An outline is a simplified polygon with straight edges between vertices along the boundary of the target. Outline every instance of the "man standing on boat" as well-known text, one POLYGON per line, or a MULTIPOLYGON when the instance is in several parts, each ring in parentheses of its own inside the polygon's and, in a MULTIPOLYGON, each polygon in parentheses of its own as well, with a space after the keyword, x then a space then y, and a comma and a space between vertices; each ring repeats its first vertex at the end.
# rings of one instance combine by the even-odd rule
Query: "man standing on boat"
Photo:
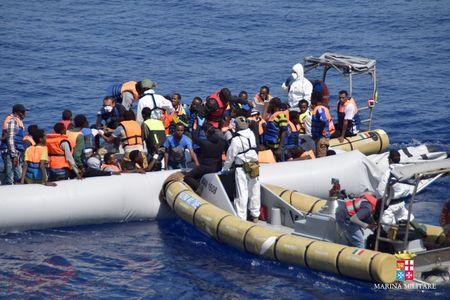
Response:
POLYGON ((234 200, 234 205, 238 216, 246 221, 247 217, 247 206, 250 211, 252 221, 257 224, 260 212, 260 191, 259 174, 258 155, 256 149, 256 140, 255 136, 248 126, 248 122, 245 117, 241 116, 236 118, 236 128, 237 134, 232 139, 226 155, 226 159, 223 166, 222 171, 229 171, 234 165, 235 169, 235 176, 236 194, 234 200))
POLYGON ((137 84, 137 89, 139 93, 140 97, 138 104, 137 109, 136 121, 140 124, 144 121, 142 115, 142 109, 145 107, 149 107, 151 110, 151 118, 154 119, 162 120, 164 110, 169 114, 173 114, 174 110, 172 102, 161 95, 155 93, 154 88, 157 86, 154 82, 148 79, 145 79, 137 84))
POLYGON ((292 72, 291 76, 287 79, 285 83, 282 84, 282 89, 288 92, 288 102, 291 109, 297 110, 299 101, 303 99, 307 100, 309 104, 311 100, 311 96, 313 89, 313 87, 310 81, 304 77, 304 69, 302 64, 298 63, 292 67, 292 72))
POLYGON ((357 105, 355 101, 352 97, 348 97, 348 92, 342 89, 339 93, 339 99, 337 105, 337 111, 338 119, 337 130, 339 133, 338 141, 342 143, 344 140, 345 136, 352 136, 359 132, 360 118, 357 105))
POLYGON ((327 155, 329 145, 330 135, 334 133, 335 129, 330 113, 327 107, 323 106, 322 101, 322 95, 319 93, 313 93, 312 100, 312 109, 313 107, 311 126, 311 131, 312 137, 315 142, 316 146, 316 157, 323 157, 327 155))

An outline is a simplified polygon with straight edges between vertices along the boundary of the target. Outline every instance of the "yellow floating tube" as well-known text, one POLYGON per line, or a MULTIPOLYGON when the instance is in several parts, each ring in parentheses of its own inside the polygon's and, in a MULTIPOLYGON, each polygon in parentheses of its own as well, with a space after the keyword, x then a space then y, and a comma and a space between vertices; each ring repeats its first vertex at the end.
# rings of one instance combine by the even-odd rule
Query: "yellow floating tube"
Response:
POLYGON ((284 234, 241 219, 209 203, 193 192, 184 182, 174 181, 165 185, 164 197, 169 206, 184 220, 192 224, 204 233, 238 249, 268 258, 321 271, 331 272, 359 279, 383 283, 390 283, 395 281, 396 259, 393 255, 331 243, 316 240, 297 236, 284 234))
POLYGON ((425 244, 432 247, 436 245, 443 246, 450 246, 450 238, 445 235, 443 227, 424 224, 426 228, 426 233, 427 235, 425 239, 425 244))
POLYGON ((389 145, 389 139, 387 133, 383 130, 378 129, 359 133, 357 135, 350 137, 346 137, 342 143, 336 138, 330 140, 330 148, 338 149, 346 151, 358 150, 363 153, 367 155, 381 153, 387 150, 389 145))

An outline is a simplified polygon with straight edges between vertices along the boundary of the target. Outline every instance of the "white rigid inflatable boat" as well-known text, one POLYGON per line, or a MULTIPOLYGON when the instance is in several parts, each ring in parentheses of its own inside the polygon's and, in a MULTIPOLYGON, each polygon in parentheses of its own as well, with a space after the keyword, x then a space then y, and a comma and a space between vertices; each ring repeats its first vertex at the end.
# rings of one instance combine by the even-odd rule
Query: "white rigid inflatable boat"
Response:
MULTIPOLYGON (((28 230, 94 224, 143 220, 152 220, 166 218, 172 215, 166 206, 161 204, 159 197, 162 186, 167 177, 176 171, 161 171, 142 174, 123 174, 119 176, 100 177, 77 180, 58 181, 56 187, 49 187, 41 185, 28 185, 0 186, 0 232, 12 232, 28 230)), ((366 191, 370 191, 381 196, 385 188, 388 173, 385 168, 381 168, 370 159, 357 151, 353 151, 333 156, 313 160, 285 162, 261 166, 261 172, 260 179, 261 183, 282 186, 287 189, 300 191, 311 196, 327 198, 331 178, 337 178, 348 193, 361 194, 366 191)), ((431 182, 427 181, 422 184, 422 189, 431 182)))

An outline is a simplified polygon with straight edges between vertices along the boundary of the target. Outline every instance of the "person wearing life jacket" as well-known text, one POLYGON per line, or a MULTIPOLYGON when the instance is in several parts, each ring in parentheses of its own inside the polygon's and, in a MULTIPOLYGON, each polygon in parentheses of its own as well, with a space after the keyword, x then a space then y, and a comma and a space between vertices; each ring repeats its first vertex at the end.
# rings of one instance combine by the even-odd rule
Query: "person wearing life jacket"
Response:
POLYGON ((185 130, 185 126, 181 123, 175 124, 175 132, 166 139, 164 143, 165 154, 164 155, 164 166, 166 170, 181 169, 186 169, 187 167, 186 155, 185 154, 187 149, 195 166, 200 166, 196 155, 193 149, 192 140, 188 136, 184 134, 185 130))
POLYGON ((156 158, 158 157, 158 153, 159 149, 163 146, 166 139, 165 127, 161 120, 153 119, 151 117, 151 111, 149 107, 144 107, 142 114, 144 121, 142 125, 142 129, 143 137, 147 150, 148 156, 153 158, 156 154, 156 158))
POLYGON ((306 135, 304 134, 311 136, 311 124, 312 112, 310 108, 310 106, 307 100, 303 99, 299 101, 299 110, 300 112, 299 117, 300 127, 299 134, 306 135))
POLYGON ((206 100, 205 106, 207 112, 206 119, 207 123, 211 124, 216 128, 220 128, 222 118, 227 106, 231 99, 231 93, 228 88, 224 88, 210 95, 206 100))
POLYGON ((25 151, 28 147, 36 145, 36 143, 33 138, 33 132, 34 132, 39 129, 37 124, 32 124, 28 126, 27 130, 28 134, 26 134, 23 138, 23 143, 24 149, 25 151))
POLYGON ((285 149, 297 147, 299 144, 299 134, 301 127, 299 117, 299 112, 295 111, 289 111, 288 131, 287 134, 286 139, 285 137, 283 148, 285 149))
POLYGON ((99 129, 106 127, 111 129, 115 129, 118 125, 121 120, 122 120, 123 114, 126 110, 124 106, 119 103, 117 103, 115 99, 108 96, 103 99, 103 105, 97 113, 96 127, 99 129))
POLYGON ((163 116, 164 111, 169 114, 173 113, 174 109, 172 105, 172 102, 161 95, 157 94, 154 89, 157 86, 154 82, 148 79, 145 79, 137 84, 137 90, 140 96, 137 108, 136 120, 139 124, 143 124, 142 109, 145 107, 149 107, 151 110, 151 118, 161 120, 163 116))
POLYGON ((298 63, 292 67, 292 73, 290 77, 282 84, 282 89, 288 92, 288 103, 292 109, 297 109, 299 101, 303 99, 307 100, 309 102, 311 98, 312 90, 313 92, 313 87, 310 81, 304 77, 304 69, 302 64, 298 63))
POLYGON ((65 126, 61 123, 58 122, 53 126, 54 132, 46 135, 46 145, 48 150, 49 164, 49 181, 53 181, 64 180, 68 179, 70 175, 70 171, 73 171, 78 179, 82 179, 81 169, 79 169, 73 157, 72 152, 72 148, 69 141, 66 131, 65 126))
POLYGON ((95 142, 95 137, 93 131, 90 127, 87 119, 85 115, 79 114, 74 117, 74 126, 71 130, 67 131, 68 138, 71 145, 73 149, 73 153, 75 161, 77 162, 77 166, 81 166, 86 163, 87 159, 94 153, 96 149, 95 142))
POLYGON ((346 136, 352 136, 359 132, 360 123, 361 123, 357 105, 355 101, 351 96, 349 99, 347 91, 341 90, 339 93, 339 99, 337 105, 337 109, 338 123, 336 128, 339 133, 338 139, 341 144, 346 136))
POLYGON ((137 90, 137 81, 128 81, 123 83, 113 85, 108 88, 107 92, 109 96, 115 99, 118 103, 122 104, 125 108, 127 110, 131 109, 133 103, 139 101, 139 94, 137 90))
POLYGON ((101 170, 119 173, 123 172, 121 166, 113 152, 109 152, 105 154, 103 160, 105 161, 104 162, 101 166, 101 170))
POLYGON ((2 125, 2 132, 0 146, 0 151, 2 156, 4 167, 2 184, 7 185, 11 185, 19 182, 21 178, 22 164, 24 149, 23 139, 25 134, 23 120, 26 114, 26 108, 21 104, 15 104, 12 109, 12 113, 6 117, 2 125))
POLYGON ((46 168, 48 164, 48 151, 46 146, 45 137, 45 132, 41 129, 37 129, 32 132, 33 139, 36 143, 30 146, 25 150, 24 161, 22 172, 21 183, 24 184, 42 184, 52 186, 56 186, 56 184, 48 182, 48 177, 47 173, 46 168))
POLYGON ((282 150, 280 146, 284 144, 284 140, 287 134, 288 130, 288 117, 283 110, 283 104, 279 98, 275 97, 269 102, 268 113, 268 117, 266 120, 264 131, 262 138, 263 144, 270 149, 274 151, 275 157, 276 155, 278 161, 282 161, 282 150))
POLYGON ((234 204, 238 217, 247 221, 247 207, 250 212, 250 220, 257 224, 260 212, 260 194, 259 171, 258 156, 255 137, 253 133, 248 127, 248 123, 245 117, 241 116, 236 118, 236 125, 237 135, 232 139, 226 154, 226 158, 221 172, 226 172, 235 167, 235 177, 236 195, 234 199, 234 204))
POLYGON ((266 121, 261 117, 261 113, 257 110, 253 109, 250 113, 250 115, 247 119, 249 123, 249 127, 253 132, 255 134, 256 140, 258 146, 263 143, 262 142, 262 137, 264 133, 264 129, 266 125, 266 121))
POLYGON ((63 123, 67 130, 71 129, 73 127, 72 124, 72 114, 71 110, 65 109, 62 113, 62 117, 60 121, 60 123, 63 123))
POLYGON ((381 202, 371 193, 366 193, 360 197, 354 198, 347 198, 343 201, 338 201, 338 207, 336 211, 336 221, 338 234, 341 238, 343 243, 354 247, 365 248, 364 229, 370 229, 373 231, 376 227, 380 209, 381 202))
POLYGON ((311 132, 312 137, 316 144, 316 157, 322 157, 326 156, 329 145, 330 136, 335 132, 334 124, 329 111, 326 107, 322 105, 322 95, 319 93, 313 93, 312 98, 312 107, 311 132))
POLYGON ((262 86, 259 91, 259 92, 254 95, 252 103, 253 108, 260 112, 262 116, 265 116, 267 112, 268 105, 271 99, 273 98, 271 94, 268 86, 262 86))

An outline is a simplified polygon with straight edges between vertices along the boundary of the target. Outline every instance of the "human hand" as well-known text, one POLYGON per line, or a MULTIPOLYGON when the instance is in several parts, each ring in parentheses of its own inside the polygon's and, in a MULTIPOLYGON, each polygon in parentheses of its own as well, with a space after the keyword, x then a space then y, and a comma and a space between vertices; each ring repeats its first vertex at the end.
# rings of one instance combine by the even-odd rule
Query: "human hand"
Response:
POLYGON ((338 139, 340 143, 343 143, 344 141, 344 137, 340 136, 339 135, 338 139))

